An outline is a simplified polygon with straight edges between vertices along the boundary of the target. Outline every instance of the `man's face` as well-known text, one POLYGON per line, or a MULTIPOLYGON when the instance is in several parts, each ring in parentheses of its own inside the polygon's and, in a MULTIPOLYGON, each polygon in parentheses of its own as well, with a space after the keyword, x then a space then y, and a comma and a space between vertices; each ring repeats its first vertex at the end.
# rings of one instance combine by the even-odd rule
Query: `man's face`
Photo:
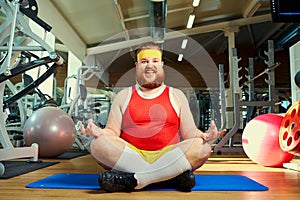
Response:
POLYGON ((136 79, 139 85, 145 88, 152 89, 156 88, 160 86, 161 86, 164 81, 164 77, 163 62, 159 59, 161 58, 151 57, 144 57, 142 58, 136 62, 136 79))

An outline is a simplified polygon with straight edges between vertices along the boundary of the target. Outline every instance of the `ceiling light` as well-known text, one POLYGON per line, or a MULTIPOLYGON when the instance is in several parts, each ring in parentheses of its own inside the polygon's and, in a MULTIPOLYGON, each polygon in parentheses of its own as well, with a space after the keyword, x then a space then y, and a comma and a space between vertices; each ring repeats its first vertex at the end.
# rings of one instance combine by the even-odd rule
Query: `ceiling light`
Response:
POLYGON ((194 22, 195 16, 192 12, 189 16, 186 28, 192 28, 194 22))
POLYGON ((193 4, 192 2, 193 7, 197 7, 199 5, 200 1, 201 0, 193 0, 193 4))
POLYGON ((178 61, 181 62, 183 58, 183 54, 179 54, 178 57, 178 61))
POLYGON ((188 39, 183 39, 181 46, 181 49, 185 49, 187 45, 188 39))

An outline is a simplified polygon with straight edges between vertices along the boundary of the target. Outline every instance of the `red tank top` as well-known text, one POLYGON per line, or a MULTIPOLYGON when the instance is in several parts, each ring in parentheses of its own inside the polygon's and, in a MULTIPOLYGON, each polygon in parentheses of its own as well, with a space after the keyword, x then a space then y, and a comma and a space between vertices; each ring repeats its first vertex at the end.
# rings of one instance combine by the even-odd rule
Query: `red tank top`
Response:
POLYGON ((163 148, 171 144, 175 144, 180 141, 180 137, 178 132, 179 124, 179 118, 172 105, 170 101, 169 92, 170 88, 167 86, 162 93, 158 96, 152 99, 146 99, 140 96, 136 90, 134 86, 132 88, 132 94, 130 100, 123 116, 121 137, 128 142, 138 148, 144 150, 158 150, 163 148))

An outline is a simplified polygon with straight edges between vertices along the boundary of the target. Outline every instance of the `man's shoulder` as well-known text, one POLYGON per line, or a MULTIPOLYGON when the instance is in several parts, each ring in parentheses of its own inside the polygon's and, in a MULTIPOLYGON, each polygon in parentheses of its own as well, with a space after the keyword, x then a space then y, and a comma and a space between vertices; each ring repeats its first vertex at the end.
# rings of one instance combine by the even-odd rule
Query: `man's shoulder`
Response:
POLYGON ((128 95, 128 91, 129 93, 132 89, 132 87, 128 87, 121 89, 117 94, 118 97, 123 97, 128 95))
POLYGON ((171 88, 170 91, 174 99, 178 101, 176 102, 181 102, 185 101, 186 97, 185 94, 181 89, 173 87, 169 87, 171 88))
POLYGON ((167 86, 170 88, 170 91, 176 94, 182 95, 183 93, 184 95, 183 91, 177 88, 171 86, 167 86))

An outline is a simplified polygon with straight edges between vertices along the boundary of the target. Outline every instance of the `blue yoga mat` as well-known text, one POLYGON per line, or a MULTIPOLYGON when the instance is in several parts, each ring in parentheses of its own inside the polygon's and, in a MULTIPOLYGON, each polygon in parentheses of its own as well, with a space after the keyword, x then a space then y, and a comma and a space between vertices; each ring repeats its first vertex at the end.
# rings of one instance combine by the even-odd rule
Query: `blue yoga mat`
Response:
MULTIPOLYGON (((245 176, 239 175, 206 175, 199 175, 195 175, 196 179, 196 184, 192 191, 265 191, 269 188, 245 176)), ((98 183, 98 174, 55 174, 45 178, 29 184, 25 187, 30 188, 67 189, 97 190, 101 189, 98 183)), ((168 191, 173 190, 168 188, 151 188, 150 190, 164 190, 168 191)))

